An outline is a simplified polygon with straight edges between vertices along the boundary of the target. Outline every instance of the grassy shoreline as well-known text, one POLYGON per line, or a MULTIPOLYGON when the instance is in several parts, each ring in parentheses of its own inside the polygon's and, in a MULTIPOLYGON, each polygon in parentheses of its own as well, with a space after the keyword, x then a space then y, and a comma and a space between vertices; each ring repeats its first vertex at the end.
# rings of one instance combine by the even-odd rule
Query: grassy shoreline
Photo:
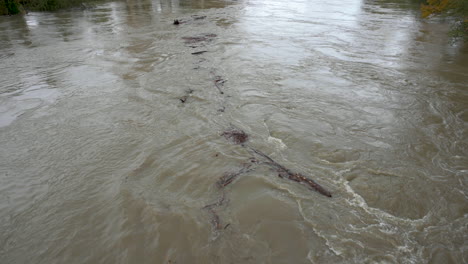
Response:
POLYGON ((52 11, 65 8, 68 8, 91 2, 97 2, 97 0, 0 0, 0 15, 13 15, 18 14, 25 13, 29 11, 52 11))

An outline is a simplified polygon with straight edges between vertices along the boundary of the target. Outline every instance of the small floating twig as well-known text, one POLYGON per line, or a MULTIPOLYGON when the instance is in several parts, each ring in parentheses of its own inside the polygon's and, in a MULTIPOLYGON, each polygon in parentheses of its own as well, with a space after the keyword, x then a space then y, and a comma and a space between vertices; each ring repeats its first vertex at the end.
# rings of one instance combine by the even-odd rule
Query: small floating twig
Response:
POLYGON ((202 54, 207 52, 205 49, 204 51, 192 52, 191 54, 193 55, 197 55, 202 54))
POLYGON ((217 89, 219 90, 220 94, 224 94, 224 93, 221 88, 221 86, 223 86, 226 81, 227 80, 225 80, 220 77, 218 75, 214 81, 214 83, 217 89))

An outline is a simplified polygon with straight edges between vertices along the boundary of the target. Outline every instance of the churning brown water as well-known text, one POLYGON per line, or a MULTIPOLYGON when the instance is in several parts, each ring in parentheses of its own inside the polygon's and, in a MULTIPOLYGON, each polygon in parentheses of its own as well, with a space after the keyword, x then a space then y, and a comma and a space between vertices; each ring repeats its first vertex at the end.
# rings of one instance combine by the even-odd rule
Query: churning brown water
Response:
POLYGON ((241 0, 236 2, 208 1, 131 0, 101 4, 92 8, 0 18, 0 263, 433 263, 468 263, 467 145, 468 46, 447 39, 448 25, 442 21, 422 21, 416 7, 401 0, 326 0, 241 0), (249 148, 261 151, 289 170, 308 176, 332 193, 331 199, 302 184, 279 177, 277 172, 249 148), (220 134, 236 126, 250 136, 245 146, 234 144, 220 134), (242 172, 229 183, 219 185, 219 178, 242 172))

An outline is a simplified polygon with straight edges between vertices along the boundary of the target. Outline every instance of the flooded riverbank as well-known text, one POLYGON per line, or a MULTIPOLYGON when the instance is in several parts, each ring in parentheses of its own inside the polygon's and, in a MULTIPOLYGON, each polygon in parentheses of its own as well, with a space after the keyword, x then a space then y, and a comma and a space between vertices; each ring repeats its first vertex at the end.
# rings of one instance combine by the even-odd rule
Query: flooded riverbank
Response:
POLYGON ((262 1, 140 1, 108 2, 89 9, 0 18, 0 257, 2 263, 219 263, 467 263, 467 163, 466 142, 468 63, 468 46, 445 39, 449 26, 439 21, 419 20, 418 8, 401 1, 262 1), (292 180, 278 177, 278 171, 251 149, 259 150, 285 168, 315 181, 332 194, 330 198, 292 180), (237 142, 221 135, 234 127, 249 135, 237 142))

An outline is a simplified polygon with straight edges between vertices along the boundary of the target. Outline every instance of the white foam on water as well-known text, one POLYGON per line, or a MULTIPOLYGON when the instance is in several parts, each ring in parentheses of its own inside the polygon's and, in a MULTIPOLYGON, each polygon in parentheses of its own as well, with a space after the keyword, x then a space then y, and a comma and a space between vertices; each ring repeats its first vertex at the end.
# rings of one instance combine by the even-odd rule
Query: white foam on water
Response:
POLYGON ((267 140, 269 143, 275 146, 275 149, 279 150, 283 150, 287 148, 287 147, 281 139, 270 136, 269 136, 267 140))

